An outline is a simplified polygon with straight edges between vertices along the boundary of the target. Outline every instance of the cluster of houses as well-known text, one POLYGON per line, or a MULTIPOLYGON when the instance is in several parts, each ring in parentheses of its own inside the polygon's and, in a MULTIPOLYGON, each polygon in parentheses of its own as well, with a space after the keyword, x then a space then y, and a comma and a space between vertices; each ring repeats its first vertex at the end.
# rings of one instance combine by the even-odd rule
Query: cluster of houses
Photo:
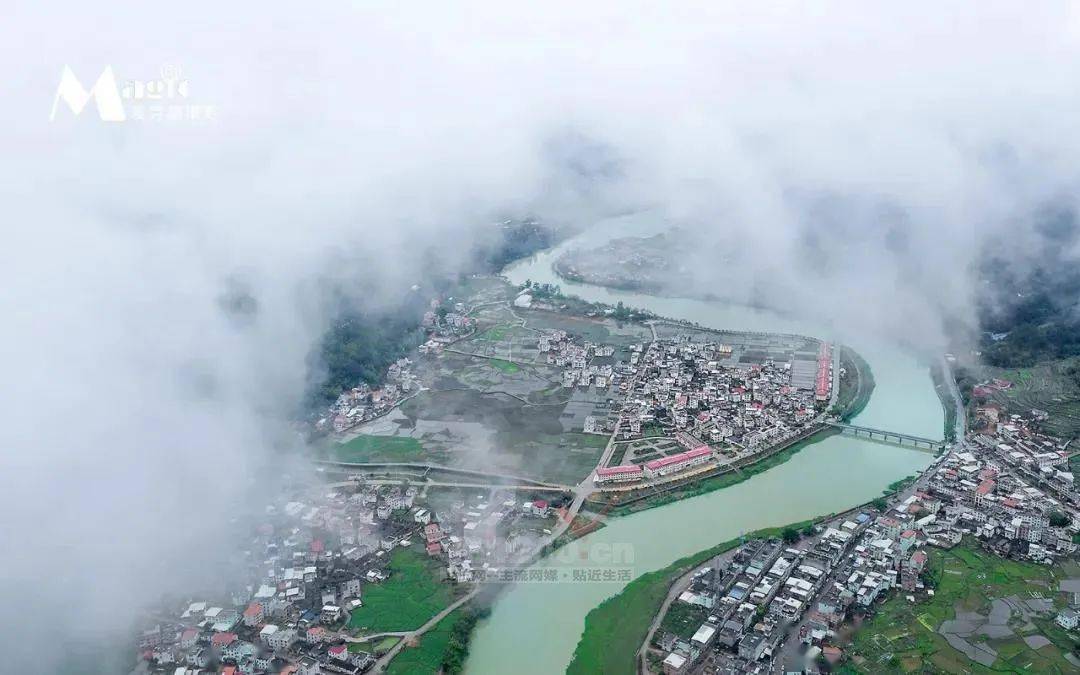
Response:
POLYGON ((430 305, 430 309, 424 314, 421 324, 433 338, 456 338, 471 333, 475 327, 475 320, 466 315, 467 309, 463 302, 456 302, 451 310, 439 310, 439 300, 433 299, 430 305))
POLYGON ((985 445, 986 437, 979 435, 960 452, 951 453, 938 464, 929 481, 928 491, 946 503, 944 514, 946 522, 956 523, 960 531, 973 533, 985 542, 986 546, 1002 555, 1039 562, 1050 563, 1077 550, 1072 538, 1077 530, 1073 516, 1075 512, 1071 502, 1060 499, 1056 494, 1071 495, 1071 473, 1068 480, 1055 477, 1036 485, 1028 477, 1040 475, 1021 464, 1010 465, 1006 458, 1012 459, 1010 452, 985 445))
MULTIPOLYGON (((823 344, 818 378, 808 379, 805 387, 792 385, 791 363, 776 364, 771 358, 759 363, 727 365, 719 362, 731 356, 731 346, 674 339, 632 346, 629 363, 618 366, 624 372, 617 386, 623 397, 615 427, 623 441, 639 437, 647 426, 660 427, 665 434, 671 434, 684 449, 677 454, 654 458, 643 464, 630 463, 599 468, 594 477, 595 484, 620 489, 637 482, 647 483, 690 471, 704 464, 753 461, 754 457, 800 434, 823 414, 815 407, 824 382, 826 401, 831 391, 831 351, 823 344), (709 444, 723 445, 724 451, 714 451, 709 444)), ((590 425, 596 421, 586 418, 586 432, 590 425)))
POLYGON ((594 386, 598 389, 605 390, 617 385, 619 381, 611 362, 596 363, 593 359, 610 359, 614 354, 615 350, 613 346, 593 343, 588 341, 578 344, 566 331, 560 330, 542 331, 537 344, 540 361, 564 369, 562 373, 562 387, 567 388, 594 386))
POLYGON ((241 568, 243 580, 224 593, 196 599, 174 609, 175 620, 158 621, 140 635, 139 658, 145 665, 144 672, 189 675, 198 673, 316 675, 361 673, 375 663, 374 654, 349 649, 348 634, 352 613, 362 606, 365 586, 384 582, 390 576, 389 556, 396 547, 422 545, 429 556, 444 561, 448 580, 465 583, 497 578, 499 564, 531 551, 544 535, 555 510, 546 500, 503 500, 490 493, 449 500, 437 509, 418 502, 416 487, 367 485, 359 474, 340 487, 314 497, 306 494, 267 508, 267 519, 252 532, 241 568))
POLYGON ((643 347, 637 344, 633 347, 629 367, 633 376, 625 378, 619 388, 624 397, 620 416, 620 430, 624 438, 634 438, 645 425, 656 424, 672 431, 687 431, 709 442, 731 444, 744 447, 756 447, 785 434, 792 428, 806 424, 817 416, 813 385, 803 388, 792 385, 791 363, 777 363, 767 357, 762 363, 720 363, 731 355, 731 347, 722 344, 681 340, 660 340, 643 347))
MULTIPOLYGON (((922 582, 930 545, 947 549, 958 544, 964 536, 973 536, 987 549, 1003 556, 1047 564, 1077 551, 1073 540, 1080 528, 1071 497, 1073 477, 1066 469, 1067 455, 1061 442, 1034 431, 1023 418, 1008 415, 992 426, 984 425, 935 461, 927 471, 881 513, 869 509, 828 522, 797 547, 787 547, 777 539, 745 542, 729 560, 722 557, 697 572, 690 586, 677 601, 703 607, 708 615, 690 641, 670 634, 658 635, 655 643, 667 653, 662 666, 667 675, 683 674, 704 661, 708 672, 768 672, 774 659, 799 642, 809 646, 798 656, 804 663, 823 658, 833 663, 843 655, 834 639, 840 626, 854 614, 865 614, 894 589, 913 598, 919 592, 933 593, 922 582)), ((1074 607, 1060 612, 1057 623, 1074 628, 1080 617, 1074 607)))
POLYGON ((321 431, 331 428, 335 433, 341 433, 349 429, 386 413, 400 403, 401 399, 419 388, 420 378, 413 373, 411 359, 402 358, 390 365, 383 387, 374 389, 363 383, 347 391, 341 393, 329 409, 327 414, 316 423, 316 430, 321 431))
POLYGON ((743 544, 730 558, 719 558, 712 564, 699 570, 690 586, 677 600, 705 608, 709 614, 689 641, 670 635, 658 636, 658 646, 667 652, 662 668, 667 675, 689 672, 695 664, 706 663, 708 672, 772 672, 769 664, 789 639, 820 644, 843 619, 852 604, 870 605, 881 593, 896 585, 902 567, 917 576, 910 562, 916 542, 913 532, 899 531, 899 523, 891 517, 861 513, 832 522, 800 547, 789 546, 779 539, 752 540, 743 544))
POLYGON ((482 494, 469 501, 459 500, 450 505, 448 509, 437 513, 438 522, 426 525, 424 531, 428 555, 440 557, 446 564, 447 577, 459 583, 467 583, 495 579, 502 571, 502 564, 514 560, 522 554, 533 550, 544 534, 551 531, 545 527, 555 511, 546 500, 539 499, 520 503, 510 498, 499 500, 490 495, 482 494))
POLYGON ((419 533, 430 511, 414 505, 416 488, 360 486, 312 496, 305 493, 268 508, 266 518, 252 531, 231 590, 189 602, 169 621, 159 621, 139 635, 139 656, 149 672, 177 674, 210 673, 244 674, 265 673, 294 673, 301 675, 360 673, 375 661, 370 653, 348 649, 344 633, 353 612, 362 605, 364 587, 387 580, 390 552, 419 533))
POLYGON ((658 646, 668 652, 662 666, 666 675, 686 673, 695 663, 706 663, 708 672, 772 672, 772 663, 787 647, 793 655, 799 642, 809 646, 798 658, 813 661, 820 655, 834 662, 843 654, 832 642, 838 628, 855 612, 865 612, 892 589, 898 587, 909 593, 923 586, 920 578, 927 560, 925 546, 930 538, 921 527, 932 521, 941 504, 927 495, 917 494, 882 515, 869 510, 841 518, 822 527, 801 546, 786 546, 780 539, 754 540, 742 545, 731 558, 698 570, 695 580, 679 600, 707 608, 710 614, 689 642, 661 635, 658 646))

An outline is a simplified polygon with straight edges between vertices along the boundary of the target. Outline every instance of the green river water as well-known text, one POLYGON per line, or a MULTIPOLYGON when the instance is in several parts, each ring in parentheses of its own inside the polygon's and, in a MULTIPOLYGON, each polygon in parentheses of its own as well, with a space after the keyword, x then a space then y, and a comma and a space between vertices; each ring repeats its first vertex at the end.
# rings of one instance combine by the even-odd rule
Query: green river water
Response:
MULTIPOLYGON (((732 487, 609 521, 606 526, 535 565, 559 573, 560 583, 523 583, 506 590, 496 601, 490 618, 477 627, 465 671, 471 675, 528 674, 549 675, 565 671, 580 637, 587 613, 623 587, 627 581, 573 581, 571 569, 582 566, 579 555, 617 570, 628 570, 631 578, 665 566, 679 558, 756 529, 789 523, 843 510, 879 495, 886 486, 925 467, 932 460, 931 454, 871 443, 836 434, 807 446, 783 464, 732 487)), ((510 266, 503 273, 513 282, 533 281, 560 284, 565 292, 589 300, 649 309, 667 317, 689 320, 714 328, 800 333, 844 342, 857 350, 870 365, 877 384, 869 404, 854 420, 858 424, 941 439, 944 414, 926 366, 912 354, 867 330, 865 335, 836 335, 829 326, 765 310, 727 303, 651 296, 568 282, 555 276, 550 263, 568 246, 599 244, 612 237, 656 232, 657 220, 646 213, 611 219, 556 248, 510 266)))

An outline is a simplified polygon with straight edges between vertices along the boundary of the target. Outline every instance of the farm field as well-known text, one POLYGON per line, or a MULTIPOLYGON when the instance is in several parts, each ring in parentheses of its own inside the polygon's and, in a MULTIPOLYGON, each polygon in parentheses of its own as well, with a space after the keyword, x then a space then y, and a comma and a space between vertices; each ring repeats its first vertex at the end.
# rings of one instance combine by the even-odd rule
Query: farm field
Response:
POLYGON ((329 455, 332 459, 345 462, 417 462, 425 459, 425 453, 422 445, 417 439, 410 437, 369 435, 359 435, 351 440, 331 447, 329 455))
POLYGON ((926 667, 941 671, 981 673, 1002 672, 1068 673, 1080 669, 1064 657, 1078 646, 1076 638, 1060 630, 1046 630, 1058 610, 1066 604, 1066 595, 1058 592, 1058 582, 1080 571, 1074 561, 1057 568, 1006 560, 981 550, 976 543, 967 541, 951 550, 931 549, 928 577, 936 595, 929 597, 921 594, 919 602, 911 603, 899 592, 878 607, 876 613, 856 630, 847 649, 850 657, 843 668, 847 672, 882 673, 925 672, 926 667))
POLYGON ((459 608, 446 616, 433 628, 424 634, 415 647, 407 647, 397 654, 388 665, 386 672, 391 675, 398 674, 404 675, 416 673, 439 673, 452 636, 452 628, 463 611, 459 608))
POLYGON ((393 551, 389 567, 391 574, 387 580, 377 584, 365 584, 362 597, 363 606, 353 611, 348 627, 352 630, 369 634, 373 633, 406 631, 418 628, 450 604, 454 597, 454 587, 441 581, 442 569, 438 561, 432 561, 416 546, 408 548, 398 548, 393 551))
POLYGON ((703 607, 678 601, 672 603, 662 620, 658 634, 665 632, 677 635, 685 641, 690 639, 710 614, 709 610, 703 607))
POLYGON ((1050 417, 1042 426, 1046 432, 1064 439, 1080 437, 1080 387, 1075 377, 1068 372, 1070 368, 1080 366, 1080 357, 1040 364, 1029 368, 1003 369, 984 367, 979 369, 979 375, 984 379, 999 378, 1014 383, 1011 388, 994 393, 993 400, 1003 404, 1012 413, 1030 414, 1032 408, 1050 412, 1050 417))

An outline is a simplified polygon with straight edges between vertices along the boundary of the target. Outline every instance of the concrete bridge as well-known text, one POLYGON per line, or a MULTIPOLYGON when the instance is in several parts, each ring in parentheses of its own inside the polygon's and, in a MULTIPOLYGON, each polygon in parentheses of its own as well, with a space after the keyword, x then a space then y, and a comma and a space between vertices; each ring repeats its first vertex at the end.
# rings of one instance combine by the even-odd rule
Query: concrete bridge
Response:
POLYGON ((908 434, 894 432, 848 424, 840 422, 830 421, 828 425, 841 431, 846 434, 885 444, 907 447, 935 452, 944 448, 946 443, 942 440, 935 440, 908 434))

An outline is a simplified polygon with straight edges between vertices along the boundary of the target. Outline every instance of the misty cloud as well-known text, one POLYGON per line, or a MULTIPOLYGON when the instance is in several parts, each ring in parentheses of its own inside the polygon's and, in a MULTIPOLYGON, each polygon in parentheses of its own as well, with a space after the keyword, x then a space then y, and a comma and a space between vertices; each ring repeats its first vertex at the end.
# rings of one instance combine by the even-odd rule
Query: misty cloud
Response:
POLYGON ((20 672, 54 672, 59 666, 40 657, 55 642, 78 645, 126 634, 136 611, 159 596, 207 582, 233 553, 229 515, 260 505, 266 496, 252 476, 302 472, 301 451, 287 424, 307 386, 309 356, 342 300, 389 307, 428 272, 459 270, 494 222, 509 212, 580 228, 607 214, 649 208, 700 236, 697 290, 729 289, 737 298, 778 301, 937 346, 947 319, 970 319, 979 283, 975 264, 987 245, 1023 253, 1016 274, 1030 269, 1046 246, 1072 261, 1080 117, 1080 22, 1072 4, 1049 2, 1021 8, 1014 3, 883 8, 841 3, 783 7, 749 3, 691 8, 648 3, 548 3, 542 8, 505 3, 399 6, 186 3, 183 7, 17 4, 0 21, 0 47, 8 85, 0 117, 0 194, 4 208, 2 373, 0 579, 5 660, 20 672), (215 106, 218 122, 98 122, 91 106, 76 119, 65 108, 51 125, 47 115, 65 63, 86 83, 111 64, 121 78, 156 78, 163 64, 179 65, 190 82, 189 101, 215 106), (717 255, 735 244, 738 267, 716 265, 717 255))

